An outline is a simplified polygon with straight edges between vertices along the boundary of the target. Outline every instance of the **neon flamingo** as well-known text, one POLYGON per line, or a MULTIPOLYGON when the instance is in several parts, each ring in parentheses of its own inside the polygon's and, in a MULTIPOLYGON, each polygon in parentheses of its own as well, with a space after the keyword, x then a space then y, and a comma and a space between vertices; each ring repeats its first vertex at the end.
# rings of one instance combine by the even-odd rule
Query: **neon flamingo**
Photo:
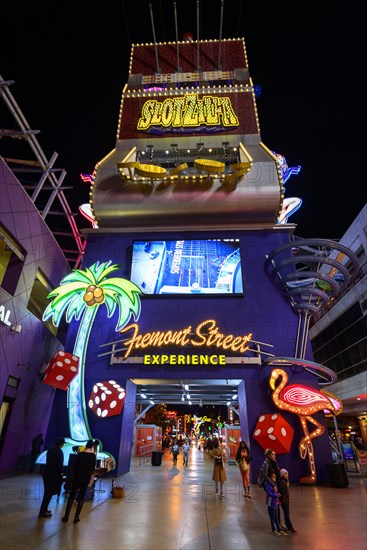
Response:
POLYGON ((316 472, 313 448, 311 440, 323 434, 325 430, 324 426, 314 419, 312 415, 319 411, 324 410, 325 413, 336 415, 340 414, 343 408, 342 403, 335 395, 325 392, 300 384, 292 384, 286 387, 288 380, 288 375, 283 369, 274 369, 271 374, 269 381, 270 386, 273 390, 272 398, 275 405, 279 408, 293 413, 299 416, 304 435, 299 444, 299 452, 302 459, 305 459, 308 454, 311 474, 300 479, 300 483, 312 483, 316 482, 316 472), (315 430, 309 432, 307 421, 316 426, 315 430))

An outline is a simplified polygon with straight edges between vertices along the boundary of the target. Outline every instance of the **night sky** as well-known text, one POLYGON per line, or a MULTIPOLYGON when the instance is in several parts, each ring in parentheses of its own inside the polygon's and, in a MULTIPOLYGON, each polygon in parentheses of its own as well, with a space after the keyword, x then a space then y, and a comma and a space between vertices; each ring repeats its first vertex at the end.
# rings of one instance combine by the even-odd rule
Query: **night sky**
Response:
MULTIPOLYGON (((359 135, 363 129, 364 107, 362 79, 366 64, 366 50, 360 29, 361 14, 339 9, 335 3, 308 2, 294 4, 286 8, 287 3, 267 4, 257 1, 225 0, 222 38, 245 37, 250 73, 254 83, 263 90, 257 101, 262 141, 270 149, 285 156, 289 166, 302 165, 300 175, 291 176, 286 185, 286 196, 302 197, 303 205, 288 221, 297 224, 296 236, 339 239, 362 208, 367 198, 362 152, 363 140, 359 135)), ((114 148, 122 89, 127 80, 131 43, 154 42, 148 0, 128 0, 93 4, 83 1, 52 4, 6 2, 1 11, 1 34, 0 73, 5 80, 14 80, 11 91, 31 127, 42 131, 37 137, 47 155, 58 152, 57 166, 67 170, 65 185, 74 187, 65 193, 72 206, 88 201, 89 186, 81 181, 79 174, 92 172, 96 163, 114 148)), ((152 0, 156 39, 160 42, 175 40, 173 0, 152 0)), ((220 0, 200 0, 200 39, 219 38, 220 0)), ((196 39, 196 0, 177 0, 178 34, 180 41, 185 32, 191 32, 196 39)), ((0 101, 0 128, 9 128, 6 109, 0 101)), ((0 142, 0 154, 7 156, 10 145, 4 137, 0 142)), ((82 227, 90 226, 79 214, 76 222, 82 227)))

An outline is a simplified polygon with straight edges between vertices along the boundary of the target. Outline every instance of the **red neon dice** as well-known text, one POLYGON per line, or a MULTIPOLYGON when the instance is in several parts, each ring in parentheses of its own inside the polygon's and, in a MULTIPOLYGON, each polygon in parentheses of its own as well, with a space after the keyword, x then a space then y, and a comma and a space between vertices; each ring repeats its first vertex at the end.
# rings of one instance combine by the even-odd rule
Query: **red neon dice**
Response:
POLYGON ((271 448, 278 454, 288 453, 291 446, 294 434, 294 430, 282 416, 282 415, 278 413, 261 415, 258 420, 254 431, 253 438, 259 443, 263 449, 271 448))
POLYGON ((118 383, 113 380, 99 382, 95 384, 90 395, 88 405, 91 410, 99 417, 104 418, 119 415, 122 410, 125 398, 125 389, 121 387, 118 383))
POLYGON ((79 363, 79 357, 63 351, 57 351, 50 361, 45 371, 43 382, 58 389, 67 390, 70 383, 77 374, 79 363))

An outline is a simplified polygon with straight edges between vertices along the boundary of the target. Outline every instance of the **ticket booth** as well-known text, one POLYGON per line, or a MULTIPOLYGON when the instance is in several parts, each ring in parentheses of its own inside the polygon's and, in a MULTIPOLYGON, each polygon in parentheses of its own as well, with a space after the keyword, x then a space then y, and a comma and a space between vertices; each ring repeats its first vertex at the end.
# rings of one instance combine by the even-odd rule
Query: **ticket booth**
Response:
POLYGON ((135 430, 135 451, 134 455, 139 457, 146 456, 150 456, 152 451, 162 451, 162 429, 160 426, 144 424, 136 425, 135 430))

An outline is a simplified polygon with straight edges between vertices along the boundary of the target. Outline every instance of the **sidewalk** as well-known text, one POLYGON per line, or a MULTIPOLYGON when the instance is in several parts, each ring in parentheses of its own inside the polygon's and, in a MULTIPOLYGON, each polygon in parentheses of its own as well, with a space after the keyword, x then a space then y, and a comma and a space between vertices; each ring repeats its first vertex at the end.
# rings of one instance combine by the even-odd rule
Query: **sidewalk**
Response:
POLYGON ((111 478, 103 479, 101 488, 106 492, 96 493, 93 501, 86 502, 82 511, 80 524, 73 524, 72 516, 67 525, 61 522, 66 500, 64 496, 51 499, 50 508, 54 515, 50 518, 37 519, 43 492, 43 483, 40 474, 25 474, 0 481, 0 548, 19 550, 91 550, 95 549, 118 550, 216 550, 272 549, 282 548, 302 550, 365 550, 367 545, 366 478, 349 477, 349 487, 345 488, 299 486, 291 485, 291 519, 299 534, 279 537, 272 536, 263 491, 254 485, 251 501, 243 498, 239 471, 236 465, 228 466, 224 500, 214 495, 214 484, 211 480, 212 460, 194 447, 190 450, 189 467, 184 469, 180 455, 177 468, 172 468, 172 461, 166 450, 161 466, 154 466, 148 461, 140 465, 138 459, 133 459, 131 471, 117 480, 126 486, 126 495, 123 500, 111 498, 111 478))

